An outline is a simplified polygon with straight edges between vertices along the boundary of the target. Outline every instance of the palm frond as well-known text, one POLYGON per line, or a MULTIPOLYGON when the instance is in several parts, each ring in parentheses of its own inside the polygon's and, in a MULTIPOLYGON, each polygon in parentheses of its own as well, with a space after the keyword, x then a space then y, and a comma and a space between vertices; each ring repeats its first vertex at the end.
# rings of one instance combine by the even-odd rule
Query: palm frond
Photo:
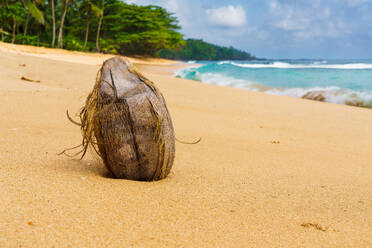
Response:
POLYGON ((7 32, 1 28, 0 29, 0 34, 10 35, 11 34, 7 32))
POLYGON ((35 0, 36 2, 37 3, 43 6, 45 5, 45 0, 35 0))
POLYGON ((94 3, 90 2, 90 5, 91 11, 95 14, 93 15, 100 16, 102 15, 102 9, 96 5, 94 3))
POLYGON ((34 4, 30 1, 27 2, 27 7, 29 12, 39 23, 44 24, 45 22, 43 14, 43 12, 38 9, 35 4, 34 4))

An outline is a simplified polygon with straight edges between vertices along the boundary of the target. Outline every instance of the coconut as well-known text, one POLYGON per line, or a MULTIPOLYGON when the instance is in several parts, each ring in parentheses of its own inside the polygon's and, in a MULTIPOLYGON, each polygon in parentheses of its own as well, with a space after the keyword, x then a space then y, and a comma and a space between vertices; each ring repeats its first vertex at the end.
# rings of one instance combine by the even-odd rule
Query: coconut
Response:
POLYGON ((126 58, 115 57, 105 61, 98 74, 95 86, 87 98, 85 105, 80 113, 81 127, 83 139, 81 152, 83 158, 90 145, 99 154, 108 170, 117 178, 146 181, 159 180, 165 178, 169 173, 173 165, 175 154, 175 137, 172 122, 164 97, 151 81, 144 77, 126 58))

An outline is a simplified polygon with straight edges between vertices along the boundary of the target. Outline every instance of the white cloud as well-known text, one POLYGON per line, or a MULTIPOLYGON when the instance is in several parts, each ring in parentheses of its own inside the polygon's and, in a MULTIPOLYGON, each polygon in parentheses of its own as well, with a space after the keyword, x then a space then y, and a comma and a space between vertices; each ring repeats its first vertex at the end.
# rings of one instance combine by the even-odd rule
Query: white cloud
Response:
POLYGON ((270 7, 270 11, 275 18, 273 25, 279 28, 286 30, 294 30, 292 31, 301 30, 305 30, 309 28, 315 21, 323 21, 327 19, 330 15, 330 9, 326 7, 314 6, 302 6, 286 4, 282 4, 277 1, 271 1, 269 5, 270 7))
POLYGON ((332 10, 320 1, 312 1, 307 4, 295 4, 281 3, 276 0, 269 1, 269 7, 272 18, 272 26, 283 30, 291 32, 296 39, 308 39, 316 37, 336 37, 341 36, 349 32, 347 25, 340 19, 336 16, 332 16, 332 10))
POLYGON ((206 12, 207 18, 209 23, 213 25, 225 27, 237 27, 244 26, 246 23, 246 13, 243 7, 239 5, 236 6, 230 5, 227 6, 218 8, 207 9, 206 12))

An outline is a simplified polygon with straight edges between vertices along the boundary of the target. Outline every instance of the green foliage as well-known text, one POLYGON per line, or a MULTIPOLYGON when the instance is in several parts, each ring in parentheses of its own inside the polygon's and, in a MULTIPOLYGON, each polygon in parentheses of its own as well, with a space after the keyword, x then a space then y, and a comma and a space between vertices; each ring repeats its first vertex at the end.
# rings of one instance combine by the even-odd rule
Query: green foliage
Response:
POLYGON ((38 37, 34 35, 35 36, 30 35, 24 36, 23 34, 20 34, 16 35, 16 37, 15 42, 18 43, 23 43, 31 45, 37 46, 41 45, 39 43, 39 41, 38 37))
POLYGON ((119 54, 120 46, 116 44, 114 40, 110 39, 102 39, 101 37, 100 41, 101 47, 101 51, 104 53, 119 54))
POLYGON ((83 44, 82 40, 71 35, 69 35, 64 38, 64 47, 69 50, 82 50, 83 46, 83 44))
MULTIPOLYGON (((55 12, 57 31, 61 24, 60 22, 64 7, 68 4, 67 14, 65 19, 63 31, 63 44, 66 49, 77 50, 96 51, 96 40, 98 39, 102 52, 130 55, 147 55, 154 56, 160 50, 165 48, 172 49, 184 44, 183 37, 177 30, 180 29, 177 18, 163 8, 156 6, 140 6, 127 4, 120 0, 95 0, 91 1, 85 0, 55 0, 55 12), (99 21, 103 14, 103 21, 100 32, 97 38, 97 32, 99 21)), ((0 34, 5 35, 5 40, 10 42, 9 34, 15 33, 15 43, 19 43, 35 45, 44 44, 51 44, 52 36, 52 20, 51 1, 39 0, 22 0, 18 1, 4 0, 0 0, 0 34), (25 30, 27 28, 27 35, 22 37, 25 30), (13 30, 15 20, 18 26, 13 30)))
MULTIPOLYGON (((160 6, 140 6, 132 4, 127 4, 121 0, 54 0, 54 10, 57 33, 61 24, 61 19, 66 6, 68 7, 63 27, 63 47, 70 50, 101 51, 105 53, 110 53, 128 55, 135 55, 158 56, 175 59, 209 60, 228 59, 251 59, 250 54, 230 48, 221 47, 209 44, 199 40, 183 40, 183 35, 178 32, 180 28, 177 18, 160 6), (102 18, 102 26, 99 25, 102 18)), ((34 45, 51 46, 53 35, 52 31, 53 25, 51 0, 0 0, 0 38, 8 42, 34 45)))
POLYGON ((11 35, 9 33, 4 30, 2 29, 4 28, 0 28, 0 34, 9 35, 11 35))
POLYGON ((201 40, 192 39, 188 39, 185 45, 179 49, 163 49, 159 51, 159 56, 163 58, 171 59, 188 60, 247 60, 256 59, 249 54, 249 53, 235 49, 232 47, 223 47, 215 45, 205 42, 201 40))
POLYGON ((11 28, 13 21, 19 22, 18 23, 23 21, 25 17, 26 13, 26 11, 23 6, 20 2, 18 2, 13 4, 5 6, 0 8, 0 19, 1 24, 5 26, 6 28, 11 29, 11 28))
POLYGON ((149 5, 150 6, 141 6, 124 4, 123 2, 114 1, 110 1, 105 7, 105 15, 103 23, 103 36, 105 39, 114 40, 119 47, 119 52, 123 54, 138 54, 154 56, 160 49, 177 47, 183 44, 182 35, 176 31, 180 28, 177 19, 171 14, 161 7, 149 5))
MULTIPOLYGON (((25 0, 26 7, 28 11, 39 23, 44 24, 45 22, 43 14, 31 0, 25 0)), ((43 4, 43 1, 37 1, 42 4, 43 4)))

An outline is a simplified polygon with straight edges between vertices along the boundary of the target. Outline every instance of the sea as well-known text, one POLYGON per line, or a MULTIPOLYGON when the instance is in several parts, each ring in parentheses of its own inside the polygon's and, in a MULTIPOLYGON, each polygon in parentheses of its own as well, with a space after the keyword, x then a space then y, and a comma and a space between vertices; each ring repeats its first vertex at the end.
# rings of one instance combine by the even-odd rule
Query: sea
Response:
POLYGON ((270 94, 290 96, 340 104, 344 104, 362 107, 372 108, 372 60, 364 60, 346 59, 342 60, 308 59, 302 59, 292 60, 284 59, 282 60, 233 61, 206 62, 204 61, 188 61, 189 64, 197 64, 202 66, 185 69, 175 73, 177 77, 199 81, 205 83, 263 92, 270 94))

